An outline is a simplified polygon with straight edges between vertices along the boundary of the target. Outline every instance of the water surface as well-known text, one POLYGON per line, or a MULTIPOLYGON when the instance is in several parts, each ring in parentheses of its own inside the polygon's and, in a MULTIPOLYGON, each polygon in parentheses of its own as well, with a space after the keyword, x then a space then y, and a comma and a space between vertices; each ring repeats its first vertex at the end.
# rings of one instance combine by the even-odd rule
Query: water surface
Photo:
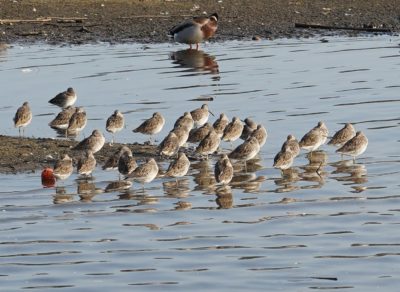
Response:
MULTIPOLYGON (((253 290, 290 291, 323 290, 396 291, 399 283, 398 262, 400 239, 397 231, 399 222, 399 141, 400 107, 399 86, 400 49, 398 37, 332 38, 326 44, 316 40, 283 40, 255 42, 232 42, 206 45, 198 52, 169 44, 151 45, 95 45, 56 47, 41 45, 26 47, 15 46, 0 53, 0 78, 3 82, 0 98, 0 134, 18 135, 11 122, 17 107, 28 99, 35 117, 25 133, 37 137, 57 137, 47 124, 59 110, 46 102, 57 93, 72 85, 78 93, 78 104, 85 107, 89 118, 88 124, 78 140, 96 128, 104 130, 106 118, 117 108, 126 114, 126 129, 116 135, 119 142, 144 142, 148 138, 130 131, 155 111, 161 112, 167 119, 164 129, 156 138, 159 142, 168 132, 179 115, 200 106, 206 99, 215 115, 224 112, 229 116, 250 117, 266 126, 269 137, 258 158, 248 164, 246 173, 241 164, 235 165, 236 175, 229 188, 214 187, 212 175, 215 160, 194 162, 188 175, 176 185, 174 180, 159 178, 142 188, 136 183, 128 190, 109 189, 109 184, 119 179, 117 173, 97 169, 92 180, 84 180, 73 175, 57 189, 42 189, 38 172, 0 176, 1 211, 0 216, 0 274, 4 291, 32 289, 42 291, 47 289, 108 291, 113 288, 123 291, 139 290, 253 290), (299 138, 320 120, 324 120, 332 134, 347 122, 351 122, 369 138, 368 150, 355 161, 341 160, 333 148, 326 146, 310 160, 304 151, 295 161, 292 171, 285 176, 271 167, 273 159, 289 132, 299 138)), ((165 169, 169 162, 161 161, 160 166, 165 169)), ((227 152, 231 146, 227 143, 222 146, 227 152)))

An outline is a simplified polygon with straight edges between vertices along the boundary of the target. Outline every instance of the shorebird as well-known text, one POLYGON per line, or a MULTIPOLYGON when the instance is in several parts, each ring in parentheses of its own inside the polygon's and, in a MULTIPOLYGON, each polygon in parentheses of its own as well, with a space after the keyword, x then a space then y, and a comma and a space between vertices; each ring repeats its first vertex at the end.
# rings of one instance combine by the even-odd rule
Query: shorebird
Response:
POLYGON ((105 140, 104 136, 103 135, 98 129, 94 130, 90 136, 84 139, 73 148, 75 150, 91 150, 93 154, 97 152, 104 146, 105 140))
POLYGON ((176 121, 174 125, 174 128, 178 127, 179 125, 185 127, 190 131, 193 127, 194 126, 194 122, 192 117, 190 113, 189 112, 185 112, 183 116, 179 117, 176 121))
POLYGON ((25 127, 31 122, 32 118, 32 113, 30 109, 29 104, 28 102, 24 102, 22 106, 18 108, 16 113, 13 119, 14 123, 14 126, 18 128, 19 130, 19 134, 21 137, 21 127, 22 129, 22 136, 24 133, 24 127, 25 127))
POLYGON ((174 132, 170 132, 163 140, 160 144, 159 147, 159 154, 162 155, 169 157, 172 156, 178 152, 179 148, 179 142, 178 138, 174 132))
POLYGON ((240 139, 244 140, 248 139, 253 132, 257 128, 257 124, 250 118, 246 118, 244 121, 244 127, 242 133, 242 134, 240 137, 240 139))
POLYGON ((131 151, 127 146, 123 146, 121 150, 122 153, 119 158, 118 163, 118 170, 120 174, 126 176, 130 174, 137 168, 137 164, 136 161, 133 156, 131 151))
POLYGON ((218 148, 221 140, 220 139, 214 129, 212 128, 207 136, 202 140, 198 146, 195 151, 201 155, 206 155, 207 160, 208 159, 208 155, 214 153, 218 148))
POLYGON ((114 142, 114 134, 122 130, 124 126, 124 117, 122 113, 118 110, 115 110, 113 114, 107 119, 106 124, 106 131, 112 133, 112 139, 111 144, 115 143, 114 142))
POLYGON ((178 143, 179 147, 180 147, 184 146, 187 141, 189 137, 189 129, 186 127, 180 124, 179 124, 170 132, 172 132, 176 135, 178 139, 178 143))
POLYGON ((233 117, 232 120, 226 127, 223 134, 222 139, 224 141, 230 142, 232 147, 232 142, 238 139, 241 135, 244 127, 241 121, 238 117, 233 117))
POLYGON ((122 146, 108 158, 102 168, 103 170, 107 170, 118 169, 118 162, 120 157, 125 150, 127 150, 124 148, 128 146, 122 146))
POLYGON ((154 158, 150 158, 147 162, 137 167, 132 173, 127 176, 127 179, 131 178, 142 183, 144 189, 144 184, 147 183, 151 182, 157 175, 159 170, 158 166, 154 158))
POLYGON ((190 166, 190 162, 184 152, 179 152, 178 157, 177 159, 170 163, 170 164, 165 174, 165 176, 173 177, 176 178, 176 183, 178 186, 178 182, 177 177, 182 177, 186 175, 188 171, 190 166))
POLYGON ((251 159, 255 157, 258 153, 260 150, 260 146, 256 137, 251 137, 245 141, 241 144, 236 147, 228 156, 229 158, 238 160, 242 160, 246 161, 251 159))
POLYGON ((213 128, 210 123, 205 123, 202 127, 193 129, 189 132, 189 136, 187 141, 191 143, 197 143, 203 140, 209 133, 213 128))
POLYGON ((209 115, 210 112, 207 104, 204 104, 200 107, 202 108, 198 108, 190 112, 194 122, 195 127, 199 127, 203 125, 208 121, 209 115))
POLYGON ((356 132, 352 124, 350 123, 346 123, 344 127, 335 133, 331 140, 328 143, 328 145, 332 145, 337 147, 341 147, 348 141, 356 135, 356 132))
POLYGON ((260 124, 259 124, 255 130, 254 130, 250 136, 250 137, 254 137, 257 139, 261 149, 266 142, 267 138, 267 132, 264 126, 260 124))
POLYGON ((326 142, 328 134, 328 130, 324 122, 320 121, 317 126, 312 129, 307 133, 303 136, 299 143, 300 148, 307 150, 310 152, 314 151, 317 149, 326 142))
POLYGON ((287 169, 291 167, 293 163, 295 157, 294 153, 289 150, 289 147, 288 147, 284 150, 279 151, 274 158, 274 162, 273 167, 276 168, 280 169, 282 171, 287 169))
POLYGON ((77 96, 73 88, 69 87, 67 90, 58 94, 53 98, 50 101, 49 99, 49 103, 56 105, 62 108, 67 108, 65 107, 71 106, 76 102, 77 96))
POLYGON ((160 132, 162 129, 165 123, 165 119, 164 118, 159 112, 155 112, 152 117, 144 121, 140 126, 133 130, 134 133, 138 132, 146 135, 150 135, 150 142, 152 137, 152 136, 160 132))
POLYGON ((196 44, 196 51, 199 47, 199 43, 204 41, 212 37, 215 33, 217 29, 218 25, 218 13, 214 13, 207 17, 195 17, 191 20, 187 20, 177 25, 170 30, 169 34, 173 37, 176 42, 182 43, 189 44, 191 49, 193 44, 196 44))
POLYGON ((77 170, 78 174, 88 176, 92 173, 96 166, 96 160, 94 156, 93 155, 92 151, 88 150, 85 157, 81 158, 78 162, 77 166, 77 170))
POLYGON ((65 108, 60 112, 57 115, 49 124, 50 127, 54 129, 61 130, 66 130, 68 126, 69 122, 70 119, 75 112, 76 110, 76 108, 71 106, 69 106, 65 108))
POLYGON ((219 118, 213 123, 213 127, 217 134, 220 138, 223 136, 225 128, 226 128, 229 123, 229 120, 225 113, 221 113, 219 118))
POLYGON ((73 168, 72 159, 66 154, 65 154, 62 159, 57 161, 54 166, 53 175, 57 180, 64 180, 68 178, 72 173, 73 172, 73 168))
POLYGON ((65 136, 68 137, 68 135, 78 135, 79 132, 85 127, 87 123, 87 119, 85 110, 81 107, 77 107, 75 111, 71 117, 68 123, 68 126, 65 132, 65 136))
POLYGON ((289 134, 287 137, 286 141, 283 144, 281 148, 281 151, 289 151, 292 153, 294 157, 296 157, 298 156, 300 152, 300 148, 299 143, 295 137, 293 135, 289 134))
POLYGON ((220 159, 219 159, 215 165, 214 173, 217 183, 221 183, 225 185, 230 183, 229 182, 232 180, 234 171, 231 163, 227 155, 223 154, 220 159))
POLYGON ((355 161, 355 157, 360 155, 365 152, 366 149, 368 145, 368 140, 366 136, 360 131, 358 131, 354 137, 345 143, 342 147, 335 151, 340 154, 345 155, 351 156, 353 157, 353 161, 355 161))

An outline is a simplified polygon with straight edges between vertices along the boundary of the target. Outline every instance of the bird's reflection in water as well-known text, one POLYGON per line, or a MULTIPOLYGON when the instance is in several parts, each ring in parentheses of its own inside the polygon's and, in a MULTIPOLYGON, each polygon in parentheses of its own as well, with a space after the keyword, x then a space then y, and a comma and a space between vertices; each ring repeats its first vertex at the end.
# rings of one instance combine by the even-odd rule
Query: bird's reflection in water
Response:
POLYGON ((93 197, 98 193, 103 191, 99 190, 101 189, 96 189, 96 187, 92 180, 84 179, 78 179, 77 182, 77 192, 82 202, 91 202, 93 197))
POLYGON ((303 186, 300 188, 307 189, 317 189, 322 187, 328 174, 323 168, 327 165, 328 159, 328 155, 323 151, 314 151, 307 154, 307 159, 309 160, 309 164, 299 167, 305 171, 299 174, 302 181, 311 182, 316 182, 317 184, 303 186))
POLYGON ((274 179, 274 183, 279 187, 275 189, 275 192, 280 193, 295 191, 296 190, 300 187, 293 185, 297 182, 301 180, 300 174, 298 169, 296 168, 288 168, 290 169, 286 169, 281 172, 281 176, 280 178, 274 179))
POLYGON ((184 201, 179 201, 175 203, 175 210, 190 210, 192 207, 192 203, 184 201))
POLYGON ((177 64, 184 68, 188 68, 195 72, 207 72, 211 74, 215 75, 219 74, 219 69, 218 64, 214 57, 207 54, 200 50, 190 49, 185 49, 187 50, 182 50, 170 53, 170 57, 174 64, 177 64))
POLYGON ((230 186, 220 186, 215 189, 216 196, 216 205, 217 203, 219 209, 229 209, 233 207, 233 197, 232 190, 230 186))
POLYGON ((56 187, 56 192, 53 196, 53 203, 55 204, 59 204, 71 202, 73 201, 74 194, 67 194, 64 186, 60 187, 56 187))
POLYGON ((110 192, 123 191, 128 189, 132 186, 132 182, 125 180, 115 180, 117 181, 112 181, 106 186, 104 191, 106 192, 110 192))
POLYGON ((189 179, 187 178, 183 178, 178 180, 178 183, 174 180, 165 181, 162 183, 163 187, 164 194, 169 197, 172 198, 184 198, 189 196, 190 189, 189 186, 189 179))
POLYGON ((192 170, 194 170, 193 177, 196 184, 194 190, 211 191, 216 182, 214 175, 214 171, 210 166, 210 161, 208 160, 202 160, 204 161, 199 161, 191 163, 192 170))
POLYGON ((266 180, 265 176, 257 176, 255 172, 263 168, 261 164, 261 160, 258 158, 254 159, 250 160, 245 163, 241 161, 234 162, 233 165, 234 171, 234 175, 230 184, 233 188, 238 189, 242 189, 248 192, 256 192, 260 189, 262 182, 266 180))
MULTIPOLYGON (((367 175, 367 170, 364 164, 353 163, 353 160, 344 160, 332 164, 332 166, 336 168, 331 174, 346 174, 343 176, 333 178, 339 181, 344 182, 350 184, 362 184, 368 182, 367 175)), ((354 189, 360 191, 366 190, 362 186, 354 189)))

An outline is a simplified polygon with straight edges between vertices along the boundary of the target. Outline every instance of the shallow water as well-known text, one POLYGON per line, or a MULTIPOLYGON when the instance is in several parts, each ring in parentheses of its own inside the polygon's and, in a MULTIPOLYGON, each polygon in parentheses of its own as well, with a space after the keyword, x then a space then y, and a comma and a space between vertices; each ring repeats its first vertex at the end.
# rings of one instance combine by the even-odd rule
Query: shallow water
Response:
MULTIPOLYGON (((179 115, 204 103, 192 99, 213 97, 208 106, 216 115, 223 111, 229 116, 250 117, 266 126, 269 137, 257 160, 250 162, 245 174, 241 165, 236 165, 236 175, 229 188, 215 188, 212 177, 214 160, 193 163, 188 175, 176 185, 174 180, 156 179, 143 190, 136 182, 128 191, 111 190, 104 192, 109 183, 118 179, 117 173, 97 170, 92 181, 78 180, 74 173, 58 190, 41 188, 39 173, 0 176, 1 191, 0 234, 0 271, 2 290, 9 291, 24 289, 71 289, 105 291, 116 288, 120 291, 138 288, 142 290, 258 290, 287 291, 324 290, 397 291, 399 281, 400 238, 397 231, 399 222, 399 148, 400 102, 399 93, 400 41, 398 37, 377 37, 373 38, 331 38, 326 44, 314 39, 210 44, 203 46, 204 52, 185 51, 183 47, 169 45, 91 45, 72 47, 53 47, 42 45, 27 47, 15 46, 0 53, 0 78, 3 82, 0 98, 0 134, 18 135, 11 122, 17 107, 28 99, 35 117, 26 131, 28 136, 55 137, 56 133, 46 125, 59 110, 46 102, 57 93, 72 85, 78 92, 78 104, 85 107, 90 121, 78 140, 96 128, 104 130, 106 118, 117 108, 124 112, 127 126, 116 138, 122 142, 144 142, 148 138, 130 131, 155 111, 161 112, 167 119, 164 129, 156 138, 160 141, 167 133, 179 115), (274 156, 290 132, 298 138, 323 119, 332 134, 346 122, 351 122, 369 138, 368 150, 354 162, 350 160, 341 161, 334 148, 325 145, 310 161, 304 152, 295 160, 293 171, 284 177, 271 167, 274 156), (322 162, 320 174, 314 172, 322 162)), ((160 167, 167 168, 167 162, 161 162, 160 167)))

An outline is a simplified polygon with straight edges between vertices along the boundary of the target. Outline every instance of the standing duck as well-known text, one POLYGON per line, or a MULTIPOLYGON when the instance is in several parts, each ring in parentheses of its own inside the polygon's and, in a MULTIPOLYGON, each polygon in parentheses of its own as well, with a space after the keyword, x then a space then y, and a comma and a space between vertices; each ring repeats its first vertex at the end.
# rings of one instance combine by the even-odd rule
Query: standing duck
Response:
POLYGON ((214 13, 207 17, 195 17, 191 20, 187 20, 177 25, 170 30, 169 34, 173 37, 176 42, 182 43, 189 44, 191 50, 193 44, 196 44, 196 51, 199 47, 199 43, 204 41, 214 36, 218 26, 218 13, 214 13))

